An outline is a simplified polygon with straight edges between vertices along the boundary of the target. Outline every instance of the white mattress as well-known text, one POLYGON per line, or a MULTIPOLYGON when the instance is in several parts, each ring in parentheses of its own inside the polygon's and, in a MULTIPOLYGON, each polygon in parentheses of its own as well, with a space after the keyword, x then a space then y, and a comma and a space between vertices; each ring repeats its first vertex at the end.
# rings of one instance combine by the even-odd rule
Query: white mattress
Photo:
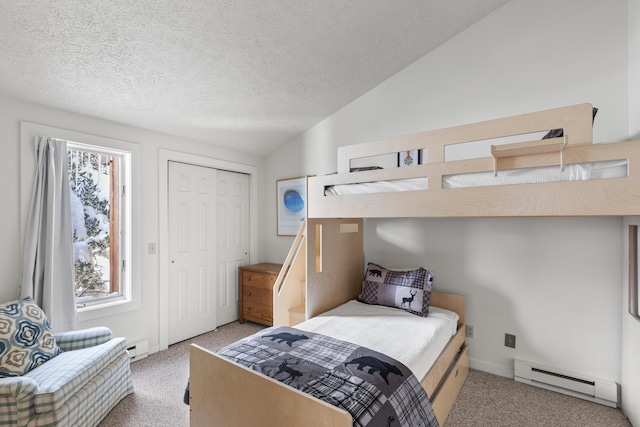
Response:
POLYGON ((537 168, 514 169, 498 171, 497 177, 493 172, 483 172, 443 176, 443 188, 457 188, 487 186, 552 182, 604 179, 625 177, 628 175, 627 160, 608 161, 572 164, 565 166, 564 170, 560 170, 559 166, 553 166, 537 168))
POLYGON ((401 362, 409 368, 420 381, 424 377, 457 329, 458 316, 455 312, 432 306, 427 317, 420 317, 399 309, 375 305, 369 305, 353 300, 293 327, 298 329, 319 333, 367 347, 385 354, 401 362))
MULTIPOLYGON (((628 176, 628 164, 627 160, 606 161, 574 164, 566 165, 563 172, 558 166, 504 170, 499 171, 497 177, 491 172, 483 172, 449 175, 443 176, 442 188, 461 188, 518 184, 528 184, 535 183, 618 178, 628 176)), ((361 194, 422 190, 428 189, 428 178, 413 178, 400 180, 370 182, 364 183, 335 185, 325 189, 325 195, 338 195, 361 194)))
POLYGON ((420 190, 428 190, 428 178, 412 178, 410 179, 404 179, 385 181, 379 181, 351 184, 344 184, 336 185, 326 188, 325 195, 345 195, 358 194, 379 193, 405 191, 420 190))

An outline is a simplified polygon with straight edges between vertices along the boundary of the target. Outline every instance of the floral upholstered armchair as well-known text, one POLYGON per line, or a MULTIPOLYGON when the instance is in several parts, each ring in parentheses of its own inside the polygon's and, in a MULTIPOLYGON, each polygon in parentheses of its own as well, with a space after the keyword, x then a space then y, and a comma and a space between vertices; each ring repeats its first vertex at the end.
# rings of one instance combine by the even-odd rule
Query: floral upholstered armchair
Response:
POLYGON ((124 338, 112 338, 111 329, 100 327, 52 335, 50 325, 43 311, 29 298, 0 305, 0 425, 23 426, 96 426, 120 400, 133 391, 129 359, 124 338))

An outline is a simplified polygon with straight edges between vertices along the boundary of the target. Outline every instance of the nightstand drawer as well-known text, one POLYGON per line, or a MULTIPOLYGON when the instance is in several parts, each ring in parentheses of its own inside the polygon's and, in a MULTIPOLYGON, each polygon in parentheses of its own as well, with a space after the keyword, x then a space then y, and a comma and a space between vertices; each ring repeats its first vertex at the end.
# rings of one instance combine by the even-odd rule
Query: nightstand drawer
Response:
POLYGON ((273 310, 271 305, 266 305, 249 301, 245 301, 243 307, 243 316, 245 320, 253 321, 258 323, 271 325, 273 321, 273 317, 272 314, 273 310))
POLYGON ((268 306, 272 306, 273 300, 272 291, 267 289, 259 288, 251 286, 243 286, 242 295, 243 300, 245 304, 250 302, 257 303, 268 306))
POLYGON ((277 276, 271 274, 249 271, 244 271, 242 275, 242 282, 244 286, 248 286, 265 289, 272 290, 275 280, 277 276))

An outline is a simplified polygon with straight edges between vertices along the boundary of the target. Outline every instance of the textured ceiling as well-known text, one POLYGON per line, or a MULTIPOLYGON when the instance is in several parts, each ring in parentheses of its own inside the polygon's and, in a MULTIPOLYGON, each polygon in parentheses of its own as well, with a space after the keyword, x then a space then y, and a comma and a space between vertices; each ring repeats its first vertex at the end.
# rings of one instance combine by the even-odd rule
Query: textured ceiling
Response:
POLYGON ((3 0, 0 4, 0 94, 69 111, 259 155, 264 155, 306 130, 423 56, 509 0, 163 0, 151 1, 123 0, 3 0))

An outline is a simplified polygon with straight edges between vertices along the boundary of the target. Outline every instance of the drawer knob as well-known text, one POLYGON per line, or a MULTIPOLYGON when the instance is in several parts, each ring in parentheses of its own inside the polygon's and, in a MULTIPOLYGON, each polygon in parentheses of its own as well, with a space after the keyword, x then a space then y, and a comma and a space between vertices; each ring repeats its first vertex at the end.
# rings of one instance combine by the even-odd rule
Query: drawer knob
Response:
POLYGON ((246 294, 249 296, 251 296, 251 292, 250 291, 246 294))

